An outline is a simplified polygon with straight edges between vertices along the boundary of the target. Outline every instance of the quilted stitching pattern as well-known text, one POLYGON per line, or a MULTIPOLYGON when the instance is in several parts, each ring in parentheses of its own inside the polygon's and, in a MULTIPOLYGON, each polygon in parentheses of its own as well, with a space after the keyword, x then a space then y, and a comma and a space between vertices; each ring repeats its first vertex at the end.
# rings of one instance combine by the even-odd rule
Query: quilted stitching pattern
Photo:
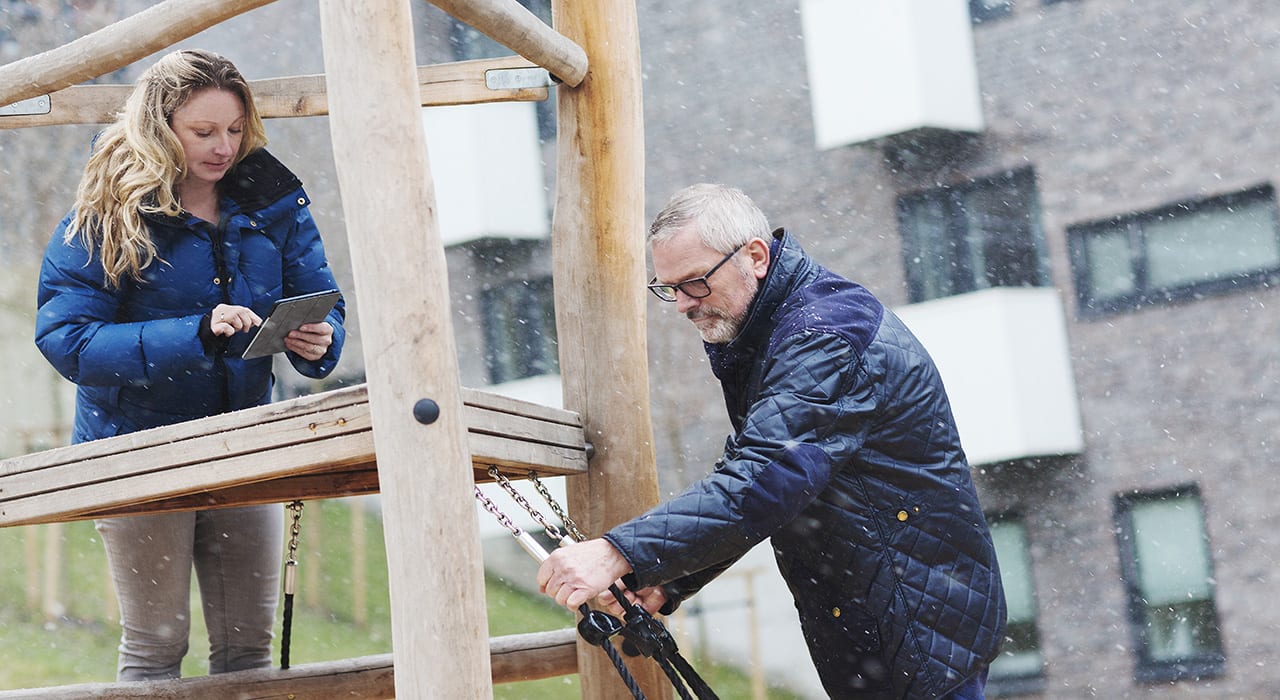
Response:
POLYGON ((621 525, 606 535, 634 565, 638 586, 670 582, 668 594, 689 595, 761 539, 771 536, 779 565, 793 591, 811 651, 828 692, 834 697, 930 699, 957 685, 996 654, 1005 620, 1004 602, 994 553, 939 376, 928 354, 897 318, 864 289, 837 277, 813 263, 789 238, 785 238, 742 336, 727 346, 707 346, 713 369, 724 385, 726 402, 735 431, 715 472, 635 521, 621 525), (888 668, 888 677, 860 676, 854 668, 888 668), (870 620, 874 630, 853 623, 870 620))

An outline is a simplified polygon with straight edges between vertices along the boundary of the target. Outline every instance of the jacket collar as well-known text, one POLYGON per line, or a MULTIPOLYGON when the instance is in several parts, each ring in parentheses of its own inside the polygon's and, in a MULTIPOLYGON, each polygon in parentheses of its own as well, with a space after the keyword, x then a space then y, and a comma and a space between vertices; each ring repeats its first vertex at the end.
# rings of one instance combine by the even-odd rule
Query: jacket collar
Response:
MULTIPOLYGON (((291 171, 265 149, 260 149, 247 156, 226 174, 219 184, 219 196, 224 202, 225 212, 254 212, 268 207, 287 195, 301 188, 302 183, 291 171)), ((161 223, 180 224, 186 219, 156 214, 143 213, 144 217, 161 223)))
POLYGON ((809 276, 815 264, 785 228, 779 228, 772 233, 770 265, 765 277, 762 281, 738 335, 728 343, 716 344, 704 343, 704 348, 711 362, 713 372, 719 377, 722 371, 753 355, 758 349, 760 344, 768 341, 775 324, 775 313, 779 307, 809 276))
POLYGON ((801 282, 813 265, 813 261, 783 227, 772 232, 770 265, 765 277, 762 281, 741 329, 736 337, 726 345, 731 346, 752 345, 759 336, 767 337, 775 311, 801 282))
POLYGON ((242 211, 254 211, 265 207, 301 187, 301 182, 291 171, 265 149, 260 149, 247 156, 228 173, 221 184, 222 195, 234 201, 242 211))

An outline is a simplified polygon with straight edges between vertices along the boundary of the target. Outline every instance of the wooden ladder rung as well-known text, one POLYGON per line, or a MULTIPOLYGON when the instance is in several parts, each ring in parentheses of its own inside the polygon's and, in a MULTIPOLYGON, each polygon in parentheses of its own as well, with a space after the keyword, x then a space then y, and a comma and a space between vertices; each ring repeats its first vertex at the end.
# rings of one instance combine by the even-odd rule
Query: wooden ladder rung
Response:
MULTIPOLYGON (((287 670, 265 669, 161 681, 93 683, 30 689, 0 691, 0 699, 19 698, 30 700, 76 700, 92 698, 167 700, 246 697, 259 698, 335 698, 369 700, 395 698, 393 657, 390 653, 349 659, 295 665, 287 670)), ((577 674, 576 629, 567 629, 490 638, 490 655, 493 683, 498 684, 577 674)))

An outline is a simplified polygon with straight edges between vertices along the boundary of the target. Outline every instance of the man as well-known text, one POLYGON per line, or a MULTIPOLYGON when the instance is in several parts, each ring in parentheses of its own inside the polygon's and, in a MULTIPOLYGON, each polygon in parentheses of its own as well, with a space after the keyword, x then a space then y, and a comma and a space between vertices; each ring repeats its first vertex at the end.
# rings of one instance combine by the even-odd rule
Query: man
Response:
POLYGON ((538 570, 539 586, 560 604, 575 609, 620 578, 648 610, 668 614, 764 538, 770 538, 781 573, 791 588, 809 650, 827 693, 835 699, 982 699, 987 666, 997 653, 1007 615, 995 554, 941 380, 927 352, 902 323, 867 290, 820 267, 782 228, 771 233, 765 216, 740 190, 716 185, 694 185, 675 194, 654 221, 648 239, 656 276, 648 288, 690 319, 701 334, 714 373, 721 383, 734 432, 713 472, 671 500, 595 539, 558 549, 538 570))

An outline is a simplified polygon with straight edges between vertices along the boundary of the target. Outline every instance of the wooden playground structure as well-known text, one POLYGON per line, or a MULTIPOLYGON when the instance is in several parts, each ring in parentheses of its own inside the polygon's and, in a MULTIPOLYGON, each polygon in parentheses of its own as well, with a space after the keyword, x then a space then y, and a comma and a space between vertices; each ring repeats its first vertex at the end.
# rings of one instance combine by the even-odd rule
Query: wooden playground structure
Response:
MULTIPOLYGON (((577 524, 592 537, 654 504, 657 493, 645 347, 643 147, 638 31, 634 0, 553 0, 554 30, 513 0, 431 0, 433 4, 518 53, 516 57, 429 66, 416 66, 410 0, 319 0, 325 74, 254 81, 255 98, 264 117, 329 116, 362 330, 367 384, 196 421, 0 460, 0 527, 115 515, 381 493, 393 620, 391 655, 161 682, 87 685, 2 692, 0 698, 478 698, 492 697, 492 684, 579 673, 583 698, 631 697, 605 655, 567 631, 488 639, 474 483, 488 478, 490 464, 516 479, 530 471, 568 475, 569 509, 577 524), (548 87, 490 87, 502 72, 542 67, 559 82, 556 201, 552 225, 556 317, 565 410, 539 406, 459 386, 444 255, 420 110, 435 105, 548 99, 548 87), (439 418, 421 421, 414 410, 424 399, 435 403, 439 418)), ((111 72, 272 0, 169 0, 49 51, 0 66, 0 105, 35 104, 23 114, 0 116, 0 129, 110 121, 132 86, 79 84, 111 72)), ((648 698, 670 698, 671 688, 655 664, 641 657, 628 664, 648 698)))

